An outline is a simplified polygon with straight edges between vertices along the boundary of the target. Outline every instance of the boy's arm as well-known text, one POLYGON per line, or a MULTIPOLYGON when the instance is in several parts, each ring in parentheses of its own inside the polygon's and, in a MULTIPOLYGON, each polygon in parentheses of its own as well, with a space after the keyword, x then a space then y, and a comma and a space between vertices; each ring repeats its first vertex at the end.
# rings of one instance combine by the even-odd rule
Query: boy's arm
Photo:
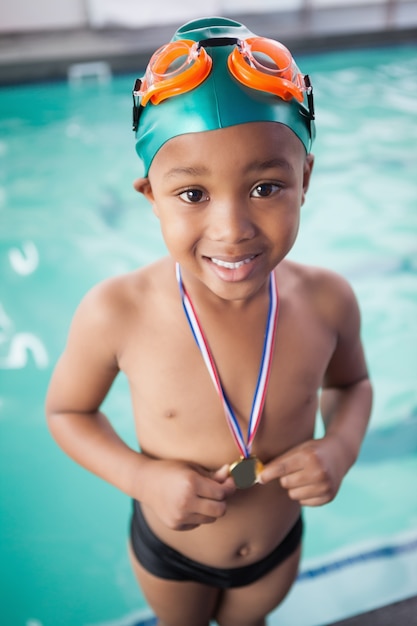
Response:
POLYGON ((213 477, 204 471, 181 462, 157 460, 131 449, 118 435, 105 415, 100 411, 100 407, 118 373, 118 351, 123 344, 125 323, 127 313, 122 300, 112 289, 98 287, 88 294, 79 307, 74 317, 65 349, 55 368, 49 387, 46 402, 46 412, 49 429, 59 446, 76 462, 130 496, 147 503, 155 510, 167 525, 180 528, 189 528, 199 524, 210 522, 225 513, 225 498, 230 490, 230 485, 221 471, 213 477))
POLYGON ((113 346, 118 329, 110 330, 109 315, 104 291, 96 288, 87 295, 78 308, 72 322, 66 346, 56 366, 51 379, 46 400, 46 415, 49 428, 55 440, 70 457, 90 471, 103 478, 125 492, 131 491, 130 478, 133 473, 133 465, 143 462, 137 456, 118 436, 105 416, 99 409, 119 371, 113 346))
POLYGON ((292 499, 297 500, 303 505, 316 506, 330 502, 336 495, 343 478, 357 458, 366 430, 370 416, 372 403, 372 390, 368 375, 360 334, 360 314, 356 299, 350 287, 344 280, 332 277, 332 283, 336 280, 336 298, 330 300, 329 309, 329 321, 334 326, 336 335, 335 348, 325 374, 320 401, 320 407, 326 433, 323 438, 304 442, 270 462, 260 476, 260 482, 265 483, 278 478, 292 499))

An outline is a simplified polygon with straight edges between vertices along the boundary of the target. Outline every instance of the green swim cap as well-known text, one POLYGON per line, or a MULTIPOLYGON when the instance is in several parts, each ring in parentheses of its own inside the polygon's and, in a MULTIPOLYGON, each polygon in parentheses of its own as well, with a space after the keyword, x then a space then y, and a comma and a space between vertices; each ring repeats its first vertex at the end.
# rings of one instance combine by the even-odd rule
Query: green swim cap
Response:
MULTIPOLYGON (((269 121, 284 124, 294 132, 309 153, 315 134, 312 90, 305 91, 302 103, 293 98, 288 102, 273 94, 246 86, 233 77, 228 68, 227 60, 233 48, 231 41, 218 41, 212 47, 209 42, 203 44, 212 61, 212 67, 207 79, 190 91, 169 97, 158 104, 153 104, 150 99, 144 107, 140 106, 141 97, 134 97, 134 129, 136 133, 136 151, 144 165, 144 175, 147 175, 155 154, 170 139, 183 134, 209 131, 250 122, 269 121)), ((172 39, 173 42, 186 39, 199 42, 216 38, 230 38, 242 40, 256 36, 243 25, 227 18, 214 17, 194 20, 179 28, 172 39)))

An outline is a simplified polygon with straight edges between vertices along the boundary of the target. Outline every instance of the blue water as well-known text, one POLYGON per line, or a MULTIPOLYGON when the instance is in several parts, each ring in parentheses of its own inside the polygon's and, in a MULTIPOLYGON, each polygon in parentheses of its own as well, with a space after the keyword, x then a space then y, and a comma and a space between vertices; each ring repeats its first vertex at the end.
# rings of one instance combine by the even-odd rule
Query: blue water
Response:
MULTIPOLYGON (((130 122, 132 76, 116 78, 107 85, 90 83, 72 87, 63 83, 0 88, 0 582, 0 616, 6 626, 130 626, 149 614, 125 556, 129 503, 124 496, 74 464, 52 443, 44 422, 43 401, 52 367, 63 347, 72 313, 83 294, 97 281, 149 262, 165 252, 155 216, 131 187, 137 172, 130 122)), ((287 602, 271 617, 271 625, 316 626, 417 593, 417 501, 415 485, 417 473, 417 197, 417 47, 401 47, 308 56, 299 63, 314 79, 318 119, 315 174, 302 215, 301 233, 291 256, 304 262, 328 266, 344 274, 353 284, 362 308, 364 340, 376 395, 371 425, 358 462, 346 478, 336 501, 323 508, 306 510, 307 530, 301 576, 287 602)), ((134 436, 127 384, 120 378, 104 405, 119 433, 133 444, 134 436)))

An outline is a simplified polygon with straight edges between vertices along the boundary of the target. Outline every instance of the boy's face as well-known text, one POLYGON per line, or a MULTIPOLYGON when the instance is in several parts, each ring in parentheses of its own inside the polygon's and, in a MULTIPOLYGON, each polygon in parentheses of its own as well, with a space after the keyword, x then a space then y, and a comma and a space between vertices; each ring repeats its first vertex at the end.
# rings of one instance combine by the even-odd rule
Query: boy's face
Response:
POLYGON ((255 122, 212 131, 177 136, 168 141, 156 154, 149 172, 149 178, 136 181, 135 188, 147 197, 160 221, 165 242, 172 257, 179 262, 185 279, 197 279, 218 296, 227 300, 239 300, 251 297, 263 286, 271 271, 287 254, 293 245, 298 231, 300 208, 304 201, 313 164, 313 155, 306 155, 303 145, 291 130, 281 124, 269 122, 255 122))

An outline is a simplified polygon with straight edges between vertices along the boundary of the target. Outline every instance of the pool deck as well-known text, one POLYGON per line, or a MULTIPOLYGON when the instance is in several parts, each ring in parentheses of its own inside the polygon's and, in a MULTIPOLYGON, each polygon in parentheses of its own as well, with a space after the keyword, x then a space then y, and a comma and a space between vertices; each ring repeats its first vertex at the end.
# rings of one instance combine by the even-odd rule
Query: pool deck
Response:
MULTIPOLYGON (((170 39, 175 26, 168 25, 138 29, 113 27, 97 30, 87 29, 53 32, 10 33, 0 35, 0 85, 11 85, 43 80, 67 79, 70 67, 76 64, 105 62, 112 73, 136 72, 144 67, 152 51, 170 39)), ((278 38, 294 52, 317 52, 340 49, 407 43, 417 45, 417 2, 409 2, 390 12, 371 5, 352 8, 341 7, 313 12, 281 12, 258 15, 253 14, 233 16, 257 33, 278 38)), ((353 617, 328 626, 417 626, 417 596, 355 617, 353 617)))
POLYGON ((417 596, 388 606, 344 620, 332 624, 322 625, 325 626, 417 626, 417 596))

